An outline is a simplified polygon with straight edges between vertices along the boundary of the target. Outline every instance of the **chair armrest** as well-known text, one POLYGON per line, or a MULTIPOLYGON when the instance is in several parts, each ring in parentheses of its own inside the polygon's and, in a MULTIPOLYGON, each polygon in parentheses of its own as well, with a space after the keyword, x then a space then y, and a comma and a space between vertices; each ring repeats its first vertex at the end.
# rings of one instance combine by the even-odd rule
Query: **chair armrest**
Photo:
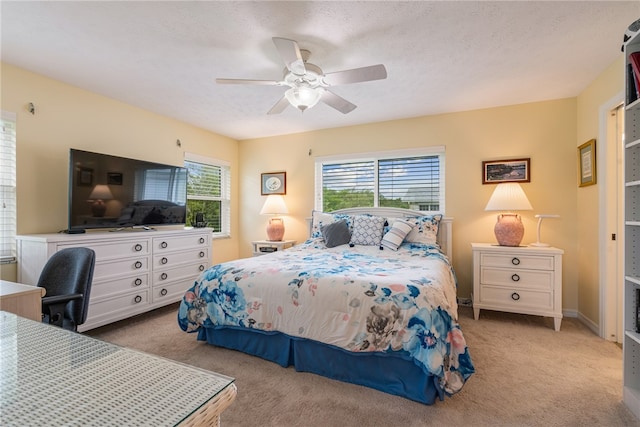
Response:
POLYGON ((75 300, 82 299, 83 294, 67 294, 69 295, 50 296, 46 296, 41 299, 43 306, 54 304, 62 303, 66 303, 75 300))

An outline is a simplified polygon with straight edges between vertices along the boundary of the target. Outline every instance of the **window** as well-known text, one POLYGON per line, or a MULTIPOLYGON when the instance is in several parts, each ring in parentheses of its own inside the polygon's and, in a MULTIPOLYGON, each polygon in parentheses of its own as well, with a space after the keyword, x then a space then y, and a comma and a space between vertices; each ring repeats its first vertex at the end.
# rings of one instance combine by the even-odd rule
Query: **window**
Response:
POLYGON ((15 260, 16 252, 16 142, 16 118, 15 114, 2 111, 0 122, 2 127, 2 131, 0 139, 0 262, 11 262, 15 260))
POLYGON ((384 207, 397 207, 430 212, 444 212, 444 147, 434 147, 426 149, 403 150, 375 153, 366 153, 355 155, 323 157, 316 160, 316 209, 328 211, 351 207, 367 206, 384 207))
POLYGON ((185 153, 185 166, 188 170, 187 191, 187 225, 193 225, 196 221, 196 214, 202 213, 207 226, 213 228, 214 235, 227 238, 230 234, 230 167, 228 163, 223 161, 185 153))

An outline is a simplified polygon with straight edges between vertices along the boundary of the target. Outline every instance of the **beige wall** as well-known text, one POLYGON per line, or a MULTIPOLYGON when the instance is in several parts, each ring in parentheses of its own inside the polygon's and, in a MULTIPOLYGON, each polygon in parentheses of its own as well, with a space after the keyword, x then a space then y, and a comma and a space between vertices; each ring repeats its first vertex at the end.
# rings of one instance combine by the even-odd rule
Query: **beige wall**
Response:
POLYGON ((314 162, 316 156, 442 145, 446 146, 446 215, 454 217, 454 265, 458 276, 460 297, 468 297, 472 291, 472 269, 471 242, 494 242, 493 228, 497 213, 483 211, 495 185, 482 185, 481 166, 483 160, 531 157, 531 183, 522 184, 535 210, 522 213, 526 231, 523 243, 536 241, 536 213, 559 214, 562 218, 545 221, 543 228, 544 240, 565 250, 563 304, 565 310, 578 310, 577 292, 576 199, 576 99, 572 98, 544 102, 378 123, 366 125, 251 140, 240 141, 241 202, 240 225, 241 256, 250 256, 250 240, 265 238, 267 219, 259 214, 264 198, 260 193, 260 172, 287 171, 287 193, 285 197, 290 213, 285 219, 286 229, 285 237, 302 241, 307 237, 306 220, 314 207, 314 162))
MULTIPOLYGON (((599 267, 599 245, 605 245, 607 242, 599 242, 599 236, 600 214, 599 215, 600 192, 604 191, 603 183, 597 181, 596 185, 579 188, 576 199, 577 209, 578 284, 579 313, 598 326, 600 320, 599 308, 600 304, 599 267)), ((609 67, 577 97, 577 134, 576 147, 591 139, 596 139, 596 151, 606 150, 605 141, 597 140, 600 134, 600 109, 622 91, 624 87, 624 60, 623 55, 609 67)), ((602 178, 602 167, 598 171, 598 179, 602 178)))
MULTIPOLYGON (((77 88, 7 64, 2 64, 1 73, 2 92, 1 109, 17 113, 17 234, 52 232, 67 228, 69 147, 169 164, 182 165, 185 151, 229 161, 233 172, 232 186, 233 212, 237 212, 238 190, 238 146, 235 140, 95 94, 77 88), (29 114, 27 106, 31 102, 35 105, 36 115, 29 114), (182 146, 178 147, 176 142, 179 138, 182 146)), ((214 240, 213 261, 218 262, 236 258, 238 253, 238 222, 232 221, 232 239, 214 240)))

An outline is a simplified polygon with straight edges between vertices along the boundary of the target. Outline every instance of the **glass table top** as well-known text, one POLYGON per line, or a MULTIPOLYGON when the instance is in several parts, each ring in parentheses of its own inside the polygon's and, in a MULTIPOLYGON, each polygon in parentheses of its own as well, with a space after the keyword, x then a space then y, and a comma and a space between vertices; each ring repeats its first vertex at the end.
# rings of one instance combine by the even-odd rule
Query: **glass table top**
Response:
POLYGON ((111 344, 86 336, 0 311, 0 422, 3 426, 52 425, 107 426, 169 426, 178 424, 232 384, 235 379, 198 368, 111 344))

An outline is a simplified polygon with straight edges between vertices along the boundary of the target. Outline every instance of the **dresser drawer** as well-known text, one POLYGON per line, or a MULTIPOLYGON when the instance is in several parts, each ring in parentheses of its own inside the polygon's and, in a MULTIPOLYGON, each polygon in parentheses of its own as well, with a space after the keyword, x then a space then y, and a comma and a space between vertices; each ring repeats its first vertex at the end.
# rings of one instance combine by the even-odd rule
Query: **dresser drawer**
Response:
POLYGON ((96 299, 112 295, 131 291, 135 289, 145 289, 149 287, 149 274, 145 272, 138 275, 123 277, 115 279, 103 281, 93 281, 90 293, 91 298, 96 299))
POLYGON ((185 279, 194 280, 203 271, 208 267, 208 262, 203 260, 204 261, 200 263, 184 265, 176 268, 171 268, 156 270, 153 273, 153 287, 161 286, 165 283, 172 282, 176 280, 185 279))
POLYGON ((66 247, 76 247, 80 246, 87 247, 95 251, 97 261, 105 259, 127 257, 135 255, 145 255, 149 253, 149 239, 138 239, 134 240, 118 241, 103 243, 97 243, 66 245, 60 245, 59 249, 62 249, 66 247))
POLYGON ((98 280, 104 278, 129 274, 136 272, 140 273, 149 271, 149 257, 128 257, 130 258, 100 262, 96 262, 94 269, 94 280, 98 280))
POLYGON ((552 290, 554 282, 554 272, 543 270, 532 270, 497 268, 491 268, 482 266, 480 269, 480 284, 484 286, 485 284, 507 286, 513 288, 523 289, 524 288, 529 289, 552 290))
POLYGON ((152 303, 156 303, 164 301, 169 302, 178 301, 185 293, 187 289, 191 287, 196 278, 195 276, 190 281, 186 279, 164 284, 156 285, 152 290, 152 303))
POLYGON ((502 267, 512 269, 516 268, 542 270, 554 270, 554 256, 539 256, 515 254, 481 253, 481 258, 480 262, 482 266, 502 267))
POLYGON ((107 316, 114 317, 115 313, 128 311, 135 307, 147 305, 149 302, 149 298, 148 289, 140 289, 138 292, 126 294, 111 298, 106 298, 99 301, 91 302, 89 306, 87 322, 92 321, 92 322, 99 321, 99 316, 107 316))
POLYGON ((525 290, 504 288, 489 286, 480 286, 480 300, 482 304, 492 304, 504 308, 508 308, 512 311, 516 311, 519 309, 525 309, 552 310, 554 306, 553 301, 553 292, 541 292, 525 290))
POLYGON ((163 267, 173 267, 181 264, 199 262, 208 263, 209 257, 208 248, 204 247, 202 248, 198 248, 191 250, 186 250, 181 252, 169 253, 169 252, 154 256, 153 261, 153 268, 156 269, 163 267))
POLYGON ((174 251, 192 248, 208 248, 210 236, 201 234, 191 234, 193 235, 179 236, 170 236, 153 238, 153 248, 154 254, 165 252, 174 251))

